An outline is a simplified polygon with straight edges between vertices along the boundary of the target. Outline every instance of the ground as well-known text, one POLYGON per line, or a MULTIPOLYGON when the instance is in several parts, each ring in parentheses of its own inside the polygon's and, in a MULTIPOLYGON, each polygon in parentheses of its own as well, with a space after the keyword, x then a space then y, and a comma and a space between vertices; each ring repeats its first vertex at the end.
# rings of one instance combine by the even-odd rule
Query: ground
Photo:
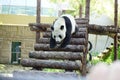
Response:
POLYGON ((5 64, 0 64, 0 73, 12 73, 13 71, 24 70, 28 70, 32 68, 30 68, 22 67, 21 65, 17 65, 5 64))

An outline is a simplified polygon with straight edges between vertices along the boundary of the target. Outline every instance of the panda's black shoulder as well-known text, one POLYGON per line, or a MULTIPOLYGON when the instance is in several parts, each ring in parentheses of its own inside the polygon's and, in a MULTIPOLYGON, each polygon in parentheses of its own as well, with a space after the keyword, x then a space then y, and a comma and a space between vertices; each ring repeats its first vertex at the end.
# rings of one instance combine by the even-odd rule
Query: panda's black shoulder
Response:
POLYGON ((71 34, 72 28, 72 23, 70 19, 68 18, 70 17, 65 16, 61 16, 64 18, 66 27, 66 32, 67 34, 71 34))

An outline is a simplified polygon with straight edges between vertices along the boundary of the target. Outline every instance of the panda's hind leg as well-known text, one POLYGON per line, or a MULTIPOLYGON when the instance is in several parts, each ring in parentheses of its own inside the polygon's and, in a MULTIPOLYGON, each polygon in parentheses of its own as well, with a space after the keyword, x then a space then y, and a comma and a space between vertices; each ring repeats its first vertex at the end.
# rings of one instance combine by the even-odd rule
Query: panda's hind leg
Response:
POLYGON ((67 34, 65 38, 61 44, 58 48, 64 48, 70 43, 71 35, 69 34, 67 34))

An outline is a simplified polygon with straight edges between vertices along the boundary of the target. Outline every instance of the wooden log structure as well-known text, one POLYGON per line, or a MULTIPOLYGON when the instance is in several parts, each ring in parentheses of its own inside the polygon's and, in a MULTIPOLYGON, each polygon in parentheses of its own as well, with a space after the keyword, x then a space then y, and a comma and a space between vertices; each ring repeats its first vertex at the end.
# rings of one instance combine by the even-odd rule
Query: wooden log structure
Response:
POLYGON ((22 65, 26 67, 34 67, 47 68, 60 69, 73 70, 80 70, 81 64, 80 65, 81 61, 69 61, 65 60, 67 61, 63 61, 49 60, 45 60, 31 59, 23 59, 21 62, 22 65))
POLYGON ((52 59, 61 60, 59 59, 64 60, 81 60, 82 56, 82 52, 80 55, 80 52, 65 52, 51 51, 31 51, 29 54, 30 59, 31 58, 40 59, 52 59))
POLYGON ((68 45, 64 48, 56 48, 58 47, 51 49, 49 46, 49 44, 35 44, 34 47, 36 51, 41 51, 39 50, 46 51, 66 51, 79 52, 84 52, 82 51, 86 48, 85 47, 84 45, 68 45))
MULTIPOLYGON (((114 25, 102 26, 101 25, 89 24, 88 27, 88 32, 92 34, 105 35, 109 35, 111 33, 112 34, 116 33, 120 33, 120 28, 116 29, 115 29, 114 25)), ((41 28, 38 27, 40 27, 47 28, 48 28, 52 25, 50 24, 45 24, 41 23, 43 24, 36 24, 36 25, 37 27, 33 26, 30 25, 31 32, 32 31, 41 31, 41 28)), ((84 26, 80 26, 82 25, 80 24, 77 25, 82 27, 84 26)), ((35 25, 35 23, 30 23, 34 25, 35 25)), ((82 29, 80 28, 81 30, 78 31, 82 31, 82 29)), ((47 29, 46 28, 46 30, 47 30, 47 29)), ((43 31, 44 31, 44 30, 43 29, 43 31)))
MULTIPOLYGON (((116 31, 118 27, 118 0, 114 0, 114 24, 116 31)), ((118 35, 119 34, 115 33, 114 40, 114 61, 118 59, 118 35)))
POLYGON ((87 32, 86 33, 86 39, 85 37, 86 41, 85 48, 84 48, 82 60, 82 69, 81 74, 82 76, 86 76, 87 68, 87 64, 86 66, 87 61, 88 47, 88 30, 89 20, 90 6, 90 0, 86 0, 86 5, 85 14, 85 18, 87 18, 88 22, 87 22, 85 27, 86 27, 87 32))
MULTIPOLYGON (((71 46, 72 44, 75 45, 79 45, 77 44, 82 45, 86 44, 86 42, 85 38, 79 38, 75 39, 77 38, 72 38, 70 42, 71 46)), ((41 38, 38 43, 47 44, 49 44, 50 40, 50 38, 41 38)))
MULTIPOLYGON (((37 0, 36 3, 37 1, 37 5, 36 16, 37 14, 36 19, 36 23, 40 23, 41 21, 41 16, 40 18, 41 11, 40 7, 41 9, 41 0, 37 0)), ((40 30, 36 31, 36 44, 40 38, 40 31, 38 31, 40 30)))
POLYGON ((120 28, 116 29, 115 29, 114 25, 111 25, 105 26, 90 24, 92 25, 89 25, 88 29, 89 33, 97 34, 102 35, 107 35, 111 33, 120 33, 120 28))
MULTIPOLYGON (((77 33, 74 36, 73 34, 70 44, 66 46, 68 47, 63 48, 59 48, 57 47, 53 49, 49 48, 49 40, 51 33, 49 32, 51 32, 50 28, 51 24, 48 24, 40 23, 40 14, 39 16, 40 8, 40 1, 42 0, 36 0, 38 1, 39 5, 38 3, 39 8, 37 8, 37 21, 36 19, 37 24, 35 23, 31 23, 29 24, 31 32, 32 31, 36 31, 36 43, 34 47, 35 51, 29 53, 29 57, 32 58, 36 58, 34 59, 25 59, 21 60, 21 64, 26 67, 41 68, 53 68, 58 69, 75 70, 80 70, 82 75, 82 76, 86 76, 87 68, 86 61, 88 50, 88 33, 92 34, 103 35, 109 35, 107 36, 115 35, 115 40, 114 38, 116 45, 117 43, 117 33, 120 33, 120 28, 118 28, 117 23, 117 0, 115 0, 115 16, 116 14, 115 18, 115 22, 114 26, 112 25, 108 26, 104 26, 92 24, 89 24, 89 20, 90 6, 90 0, 86 0, 85 18, 79 18, 75 19, 79 29, 77 33), (45 32, 43 36, 43 38, 40 38, 40 32, 45 32), (83 54, 81 57, 80 52, 83 52, 83 54), (58 59, 62 59, 57 61, 56 60, 52 59, 58 59), (73 61, 67 61, 69 60, 75 60, 73 61), (53 60, 51 60, 47 60, 47 59, 51 59, 53 60), (65 52, 68 51, 70 52, 65 52), (82 65, 81 63, 82 60, 82 65)), ((117 52, 115 52, 115 60, 117 57, 117 52)), ((117 51, 117 46, 115 46, 115 51, 117 51)), ((109 50, 106 51, 110 51, 110 48, 109 50)))
MULTIPOLYGON (((48 27, 49 28, 51 28, 49 27, 53 25, 50 24, 48 24, 42 23, 43 24, 39 23, 29 23, 30 29, 32 31, 46 31, 48 27)), ((86 26, 86 22, 87 24, 88 20, 84 18, 78 18, 77 20, 76 18, 76 23, 80 25, 77 26, 81 26, 82 28, 82 26, 86 26)))
MULTIPOLYGON (((86 32, 78 32, 74 35, 72 35, 72 38, 85 38, 86 36, 86 32)), ((44 34, 43 32, 43 37, 46 38, 50 38, 51 34, 50 32, 45 32, 44 34)))

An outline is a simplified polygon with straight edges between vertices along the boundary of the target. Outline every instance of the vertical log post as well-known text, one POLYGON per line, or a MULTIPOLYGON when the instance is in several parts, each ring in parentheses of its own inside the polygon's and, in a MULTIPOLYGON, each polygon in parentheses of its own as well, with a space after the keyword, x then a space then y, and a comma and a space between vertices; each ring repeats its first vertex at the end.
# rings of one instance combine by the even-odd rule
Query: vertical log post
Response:
POLYGON ((85 60, 87 59, 88 47, 87 48, 88 44, 88 30, 89 18, 90 4, 90 0, 86 0, 86 4, 85 17, 86 19, 87 17, 88 21, 86 28, 87 28, 86 36, 86 40, 85 49, 83 52, 82 65, 82 76, 86 76, 87 69, 85 68, 87 67, 86 64, 87 61, 85 60))
MULTIPOLYGON (((117 16, 118 18, 118 0, 115 0, 114 3, 114 24, 117 31, 118 25, 117 24, 118 20, 117 16)), ((118 42, 118 37, 117 33, 115 33, 114 40, 114 60, 117 60, 118 51, 117 53, 118 48, 118 44, 117 40, 118 42)))
MULTIPOLYGON (((41 0, 37 0, 37 4, 36 17, 36 23, 40 23, 40 19, 41 21, 40 17, 41 9, 40 10, 41 6, 41 0)), ((38 43, 40 38, 40 31, 36 31, 36 43, 38 43)), ((37 67, 33 67, 33 69, 38 70, 42 70, 42 69, 37 67)))
MULTIPOLYGON (((40 11, 41 4, 41 0, 37 0, 37 4, 36 17, 36 23, 40 23, 40 15, 41 9, 40 11)), ((36 31, 36 43, 38 43, 40 38, 40 31, 36 31)))

